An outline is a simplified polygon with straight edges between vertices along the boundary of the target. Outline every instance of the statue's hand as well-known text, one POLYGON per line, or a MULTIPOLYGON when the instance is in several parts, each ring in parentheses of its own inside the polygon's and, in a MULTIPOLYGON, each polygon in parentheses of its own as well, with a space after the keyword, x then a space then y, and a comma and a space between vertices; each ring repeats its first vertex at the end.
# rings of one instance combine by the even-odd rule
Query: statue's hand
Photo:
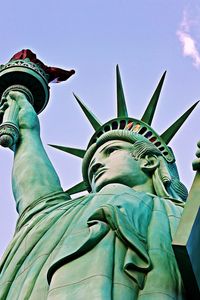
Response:
POLYGON ((197 157, 193 162, 192 164, 193 170, 198 171, 200 171, 200 141, 197 143, 198 149, 196 153, 196 157, 197 157))
POLYGON ((22 129, 29 129, 34 130, 32 129, 39 130, 39 121, 36 113, 33 107, 29 102, 27 99, 26 95, 24 93, 17 91, 10 91, 6 98, 7 101, 4 104, 4 111, 6 106, 8 107, 13 99, 14 100, 15 100, 19 108, 19 116, 18 114, 19 128, 22 129))

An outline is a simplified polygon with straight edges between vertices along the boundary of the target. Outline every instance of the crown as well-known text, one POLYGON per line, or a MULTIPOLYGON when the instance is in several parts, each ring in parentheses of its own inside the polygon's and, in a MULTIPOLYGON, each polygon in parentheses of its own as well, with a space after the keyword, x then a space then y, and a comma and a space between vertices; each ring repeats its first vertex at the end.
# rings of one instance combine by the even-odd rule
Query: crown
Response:
POLYGON ((86 190, 91 191, 91 189, 87 174, 87 170, 92 157, 99 146, 109 140, 118 139, 134 143, 137 140, 143 140, 151 143, 159 150, 161 154, 169 164, 173 164, 175 162, 175 158, 171 149, 168 145, 169 143, 185 121, 198 103, 198 101, 193 105, 179 118, 161 134, 158 134, 151 126, 159 98, 166 74, 165 70, 153 94, 141 119, 129 118, 126 103, 122 83, 121 77, 118 65, 117 64, 116 71, 117 99, 117 117, 103 124, 98 120, 96 116, 92 113, 78 96, 74 94, 74 96, 84 113, 93 127, 95 131, 89 142, 88 146, 86 150, 50 144, 51 146, 60 150, 74 155, 83 159, 83 169, 82 167, 84 181, 82 181, 66 191, 69 194, 74 194, 86 190))

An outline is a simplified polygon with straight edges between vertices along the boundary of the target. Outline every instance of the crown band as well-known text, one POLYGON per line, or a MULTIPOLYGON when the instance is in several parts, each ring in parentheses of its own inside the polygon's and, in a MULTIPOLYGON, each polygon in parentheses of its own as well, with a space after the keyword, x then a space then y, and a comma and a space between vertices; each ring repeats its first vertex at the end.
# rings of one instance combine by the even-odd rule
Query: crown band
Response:
POLYGON ((157 147, 158 149, 166 160, 171 163, 175 161, 175 159, 170 149, 169 148, 158 134, 147 124, 140 120, 139 120, 132 118, 126 118, 120 117, 122 118, 117 118, 113 119, 106 123, 98 130, 95 133, 92 137, 89 143, 88 148, 93 144, 97 142, 99 137, 105 133, 110 131, 117 130, 124 130, 136 133, 143 136, 144 137, 157 147))

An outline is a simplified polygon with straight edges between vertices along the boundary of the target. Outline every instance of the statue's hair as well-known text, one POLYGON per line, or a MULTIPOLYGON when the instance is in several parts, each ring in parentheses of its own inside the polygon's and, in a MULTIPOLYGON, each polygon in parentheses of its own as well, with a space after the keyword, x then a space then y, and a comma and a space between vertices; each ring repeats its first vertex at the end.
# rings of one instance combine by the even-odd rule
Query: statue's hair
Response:
POLYGON ((171 197, 180 199, 184 201, 187 199, 188 193, 188 192, 186 188, 183 183, 181 183, 178 173, 177 168, 175 163, 169 163, 163 158, 162 154, 153 144, 148 141, 136 141, 133 145, 133 151, 132 153, 134 158, 137 159, 143 158, 147 155, 151 156, 155 155, 159 160, 159 175, 162 182, 167 192, 171 197))
MULTIPOLYGON (((133 146, 132 153, 135 159, 143 158, 147 155, 151 156, 154 155, 159 159, 159 163, 160 165, 156 175, 157 177, 159 176, 160 180, 163 184, 163 188, 165 191, 165 196, 183 200, 185 201, 187 197, 188 193, 186 188, 180 181, 178 173, 175 162, 173 163, 168 163, 163 156, 161 151, 152 143, 143 136, 136 133, 125 130, 112 130, 112 131, 105 133, 97 139, 96 143, 92 144, 88 149, 83 159, 83 163, 82 167, 83 177, 86 185, 89 191, 91 190, 90 184, 88 178, 88 170, 89 164, 93 156, 98 148, 105 143, 112 140, 122 140, 131 143, 133 146)), ((157 191, 156 191, 158 196, 163 196, 157 191)))

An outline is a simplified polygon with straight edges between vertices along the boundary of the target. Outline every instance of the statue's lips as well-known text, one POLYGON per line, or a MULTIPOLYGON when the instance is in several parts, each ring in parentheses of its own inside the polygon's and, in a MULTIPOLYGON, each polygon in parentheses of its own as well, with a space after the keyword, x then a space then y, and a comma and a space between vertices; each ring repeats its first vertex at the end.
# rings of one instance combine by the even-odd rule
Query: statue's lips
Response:
POLYGON ((95 181, 102 175, 106 172, 107 168, 103 168, 99 169, 95 174, 94 177, 95 177, 95 181))

